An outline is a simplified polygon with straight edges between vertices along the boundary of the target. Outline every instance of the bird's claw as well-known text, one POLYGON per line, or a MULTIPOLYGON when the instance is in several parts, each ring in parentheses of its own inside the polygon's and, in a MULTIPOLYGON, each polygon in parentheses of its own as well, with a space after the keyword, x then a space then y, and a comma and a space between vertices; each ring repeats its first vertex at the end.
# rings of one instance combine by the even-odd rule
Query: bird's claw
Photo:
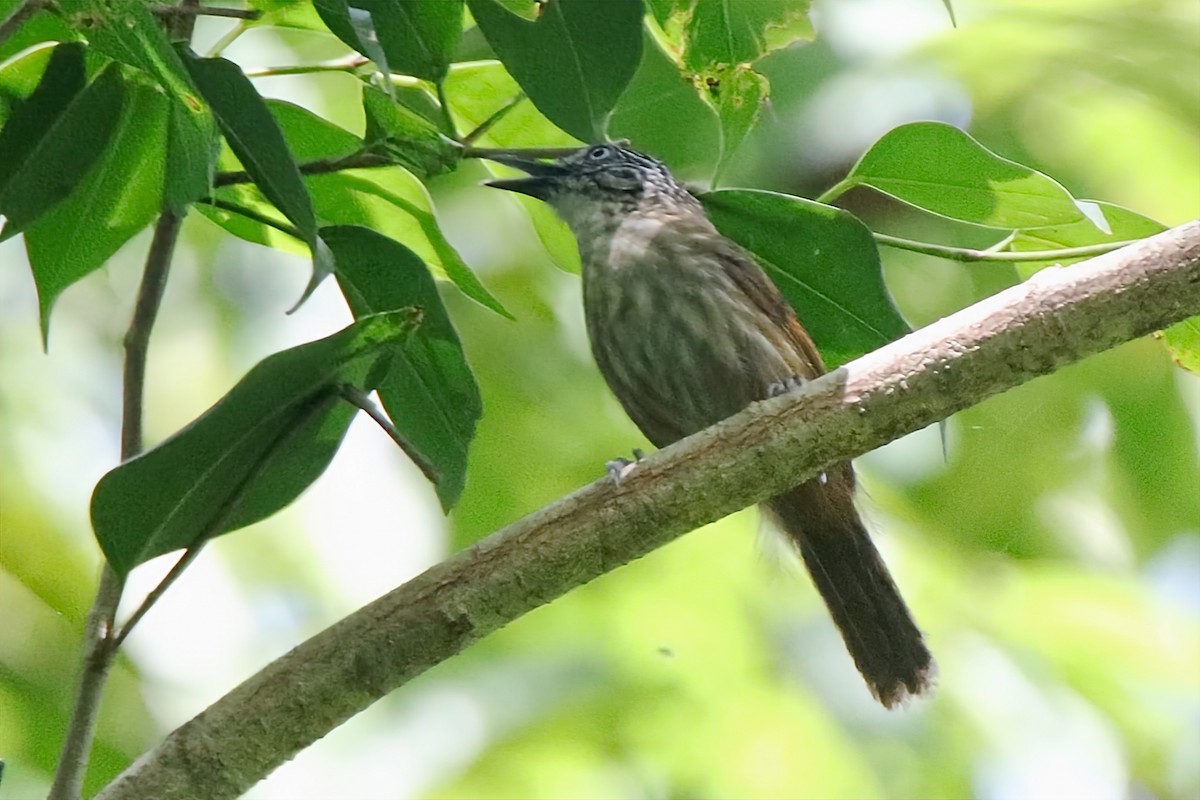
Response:
POLYGON ((644 454, 642 450, 635 448, 632 452, 634 459, 630 460, 623 457, 619 457, 606 462, 605 467, 608 478, 614 486, 620 486, 622 480, 628 476, 636 467, 639 462, 643 460, 644 454))
POLYGON ((806 381, 803 377, 797 375, 788 378, 784 381, 777 381, 770 384, 767 390, 768 397, 772 398, 798 389, 804 385, 806 381))

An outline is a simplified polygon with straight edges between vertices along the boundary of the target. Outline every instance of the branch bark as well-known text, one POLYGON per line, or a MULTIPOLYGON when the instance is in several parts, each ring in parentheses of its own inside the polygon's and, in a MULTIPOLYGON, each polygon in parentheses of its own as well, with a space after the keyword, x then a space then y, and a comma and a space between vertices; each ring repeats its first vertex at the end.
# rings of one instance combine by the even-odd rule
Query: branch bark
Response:
POLYGON ((179 729, 115 780, 100 796, 101 800, 235 798, 303 748, 395 688, 532 609, 689 531, 809 479, 832 464, 857 456, 1040 375, 1200 313, 1200 219, 1125 248, 1067 268, 1054 268, 846 365, 798 391, 760 403, 719 424, 649 457, 618 487, 600 480, 502 529, 373 602, 278 659, 179 729))

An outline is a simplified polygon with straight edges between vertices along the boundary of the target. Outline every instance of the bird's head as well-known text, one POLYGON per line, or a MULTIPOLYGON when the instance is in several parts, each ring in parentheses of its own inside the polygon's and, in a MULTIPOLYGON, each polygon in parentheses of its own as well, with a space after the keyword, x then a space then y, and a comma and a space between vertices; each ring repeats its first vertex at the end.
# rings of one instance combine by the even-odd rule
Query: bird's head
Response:
POLYGON ((491 160, 525 171, 528 177, 491 180, 485 185, 525 194, 549 203, 573 226, 584 218, 603 211, 620 217, 631 212, 648 202, 654 205, 696 202, 685 187, 677 181, 661 161, 626 147, 609 143, 601 143, 586 147, 554 161, 544 161, 511 155, 490 156, 491 160))

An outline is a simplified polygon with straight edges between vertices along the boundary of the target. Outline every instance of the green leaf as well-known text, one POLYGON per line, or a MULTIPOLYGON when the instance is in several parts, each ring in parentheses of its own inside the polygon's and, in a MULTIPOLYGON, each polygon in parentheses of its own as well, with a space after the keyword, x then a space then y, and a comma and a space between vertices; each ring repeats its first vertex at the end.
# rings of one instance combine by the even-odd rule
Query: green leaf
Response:
POLYGON ((215 121, 207 105, 202 101, 179 56, 147 4, 141 0, 59 0, 58 4, 63 12, 73 18, 88 20, 87 39, 97 51, 150 74, 175 102, 169 117, 168 150, 163 201, 174 210, 181 213, 192 202, 208 193, 211 183, 218 143, 215 121))
POLYGON ((919 122, 899 126, 883 136, 861 159, 844 182, 843 186, 868 185, 905 203, 948 218, 999 228, 1022 229, 1067 225, 1085 220, 1085 216, 1067 190, 1046 175, 992 153, 963 131, 943 123, 919 122))
POLYGON ((712 106, 701 98, 692 83, 683 77, 677 65, 659 43, 648 32, 644 34, 643 59, 629 87, 621 97, 610 121, 609 130, 611 136, 630 139, 640 148, 658 155, 678 173, 689 168, 708 171, 720 152, 720 135, 719 122, 712 106))
POLYGON ((98 77, 75 97, 26 156, 0 191, 0 210, 7 218, 1 239, 12 236, 68 196, 89 172, 105 149, 119 120, 126 90, 119 65, 110 64, 98 77))
POLYGON ((910 328, 897 311, 884 285, 878 251, 868 228, 846 211, 788 195, 752 190, 720 190, 700 197, 709 215, 721 232, 754 254, 794 308, 800 320, 812 336, 831 369, 909 333, 910 328))
MULTIPOLYGON (((1079 201, 1095 208, 1102 217, 1110 233, 1105 233, 1091 220, 1086 218, 1070 224, 1018 231, 1006 248, 1011 251, 1020 252, 1061 249, 1140 239, 1167 230, 1165 225, 1121 206, 1101 201, 1079 201)), ((1019 262, 1015 264, 1019 274, 1023 279, 1048 266, 1074 262, 1084 257, 1072 259, 1053 258, 1042 261, 1019 262)))
POLYGON ((809 3, 803 0, 693 0, 684 31, 684 63, 686 67, 706 78, 711 70, 752 62, 765 53, 800 40, 811 40, 815 34, 808 17, 809 3))
POLYGON ((467 0, 472 14, 494 51, 539 110, 563 130, 586 142, 604 138, 607 118, 639 65, 642 47, 642 3, 638 0, 552 0, 540 6, 540 16, 534 23, 513 14, 491 0, 467 0))
POLYGON ((1192 317, 1178 323, 1154 335, 1166 346, 1174 361, 1182 368, 1200 376, 1200 317, 1192 317))
POLYGON ((69 197, 31 224, 23 235, 38 294, 44 343, 48 338, 50 314, 55 300, 67 287, 103 265, 129 238, 149 224, 160 210, 166 147, 166 121, 169 98, 145 84, 132 84, 111 142, 94 168, 69 197))
MULTIPOLYGON (((445 82, 446 95, 449 99, 450 111, 460 129, 466 131, 473 130, 507 105, 522 92, 521 87, 499 61, 487 61, 453 64, 445 82)), ((538 108, 526 99, 518 103, 476 140, 477 146, 508 147, 547 147, 581 145, 583 141, 568 134, 544 116, 538 108)))
POLYGON ((188 54, 184 60, 185 66, 209 103, 231 148, 261 191, 298 229, 312 252, 314 267, 312 277, 297 306, 305 300, 322 280, 333 271, 332 256, 319 238, 313 205, 303 179, 280 130, 263 99, 239 67, 232 62, 221 58, 202 59, 188 54))
POLYGON ((385 153, 419 177, 428 177, 449 172, 458 163, 462 147, 444 135, 424 117, 401 104, 384 92, 367 84, 363 89, 363 105, 366 118, 366 140, 373 150, 385 153))
POLYGON ((395 354, 387 374, 378 387, 379 397, 398 431, 432 462, 440 474, 436 489, 444 509, 449 510, 457 500, 464 486, 468 451, 482 408, 480 395, 458 339, 427 268, 411 250, 371 230, 353 225, 322 229, 322 235, 336 255, 338 281, 356 318, 386 309, 408 306, 421 308, 423 316, 421 327, 395 354))
POLYGON ((711 100, 721 122, 721 153, 715 173, 714 183, 724 171, 736 151, 758 120, 764 104, 768 98, 770 86, 766 77, 756 72, 747 65, 740 65, 735 67, 718 69, 712 76, 707 84, 711 100))
POLYGON ((463 0, 354 0, 350 4, 344 0, 315 0, 316 9, 331 31, 345 43, 381 66, 381 70, 414 76, 436 82, 443 78, 462 30, 463 14, 463 0))
POLYGON ((288 150, 297 163, 304 163, 343 158, 362 150, 364 143, 361 138, 339 126, 303 107, 283 100, 267 99, 265 104, 283 136, 288 150))
POLYGON ((6 186, 9 180, 85 86, 84 46, 79 43, 66 43, 53 47, 48 56, 49 60, 35 88, 8 117, 0 134, 0 192, 6 186))
POLYGON ((381 361, 396 353, 420 316, 408 309, 367 317, 329 337, 274 354, 260 362, 219 401, 187 427, 148 452, 113 469, 100 480, 92 497, 91 514, 95 534, 110 564, 120 575, 155 556, 200 544, 207 539, 259 521, 288 505, 324 471, 337 449, 355 410, 338 398, 339 386, 349 383, 367 392, 374 388, 367 379, 381 361))

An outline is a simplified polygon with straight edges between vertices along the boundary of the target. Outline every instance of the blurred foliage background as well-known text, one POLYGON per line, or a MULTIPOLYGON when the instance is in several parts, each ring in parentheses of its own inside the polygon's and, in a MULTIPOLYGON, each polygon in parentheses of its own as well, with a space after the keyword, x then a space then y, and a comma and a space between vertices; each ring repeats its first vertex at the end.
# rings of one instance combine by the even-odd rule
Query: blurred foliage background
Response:
MULTIPOLYGON (((889 714, 870 700, 803 571, 744 512, 698 531, 523 618, 353 719, 250 792, 250 798, 754 798, 1198 798, 1200 785, 1200 379, 1175 367, 1153 340, 1134 342, 974 407, 948 422, 945 456, 937 430, 922 431, 861 459, 868 518, 941 664, 938 696, 889 714)), ((93 792, 160 737, 289 647, 454 550, 600 475, 605 460, 644 442, 604 387, 588 355, 576 276, 556 265, 572 258, 561 240, 547 252, 518 201, 477 187, 483 167, 473 163, 434 182, 434 200, 448 237, 516 318, 509 322, 448 288, 443 292, 479 381, 485 404, 462 504, 444 521, 431 488, 370 423, 356 422, 331 471, 291 509, 249 531, 215 541, 131 638, 106 696, 89 786, 93 792)), ((721 183, 814 195, 835 182, 877 137, 903 121, 937 118, 966 128, 992 150, 1053 175, 1076 196, 1113 201, 1172 225, 1200 216, 1200 6, 1191 0, 955 0, 956 30, 938 0, 830 0, 815 6, 816 41, 770 54, 760 66, 771 82, 771 110, 730 163, 721 183)), ((120 343, 149 234, 62 297, 46 355, 41 350, 35 293, 18 242, 0 247, 0 755, 7 763, 0 799, 44 795, 59 748, 99 558, 86 515, 91 487, 117 459, 120 343)), ((155 442, 197 416, 262 356, 342 327, 349 317, 328 283, 295 315, 284 316, 308 278, 305 260, 233 239, 196 213, 187 224, 150 358, 149 439, 155 442)), ((919 326, 1019 280, 1012 265, 965 265, 885 250, 886 279, 904 316, 919 326)), ((711 175, 717 131, 698 109, 649 113, 633 99, 619 106, 613 127, 694 180, 711 175)), ((312 62, 346 53, 334 38, 307 31, 262 28, 242 35, 226 54, 248 68, 312 62)), ((355 132, 364 125, 348 74, 261 77, 260 91, 307 106, 355 132)), ((925 228, 930 239, 976 246, 980 232, 927 219, 861 190, 846 202, 876 230, 925 228)), ((136 571, 126 597, 139 597, 167 568, 158 561, 136 571)), ((230 23, 202 20, 197 49, 223 35, 230 23)), ((508 125, 546 125, 534 115, 513 115, 508 125)))

